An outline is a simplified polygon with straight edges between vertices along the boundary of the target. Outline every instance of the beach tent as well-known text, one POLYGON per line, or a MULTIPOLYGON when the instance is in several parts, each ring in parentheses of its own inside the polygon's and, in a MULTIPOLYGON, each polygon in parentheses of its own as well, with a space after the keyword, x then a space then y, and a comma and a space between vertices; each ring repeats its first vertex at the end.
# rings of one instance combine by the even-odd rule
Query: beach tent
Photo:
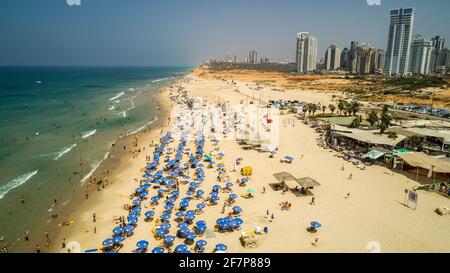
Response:
POLYGON ((309 177, 304 177, 302 178, 296 179, 296 180, 301 186, 305 188, 309 188, 317 186, 320 186, 320 184, 315 180, 309 177))
POLYGON ((432 157, 421 152, 411 152, 407 153, 397 153, 396 155, 405 161, 409 165, 414 167, 418 167, 430 170, 431 168, 433 172, 440 173, 450 173, 450 162, 442 159, 432 157))
POLYGON ((296 180, 294 176, 289 173, 285 172, 278 172, 280 173, 276 173, 272 175, 280 182, 294 180, 296 180))
POLYGON ((377 150, 371 150, 371 151, 364 155, 363 158, 368 158, 374 160, 378 159, 379 158, 384 155, 384 153, 377 150))

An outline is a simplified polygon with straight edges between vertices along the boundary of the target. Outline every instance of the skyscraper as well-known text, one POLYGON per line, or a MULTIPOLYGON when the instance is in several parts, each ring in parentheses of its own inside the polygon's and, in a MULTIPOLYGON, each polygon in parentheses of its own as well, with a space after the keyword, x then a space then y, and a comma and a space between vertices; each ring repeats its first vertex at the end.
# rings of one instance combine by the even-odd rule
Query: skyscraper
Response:
POLYGON ((253 64, 259 63, 258 62, 258 55, 257 51, 253 50, 252 49, 249 53, 248 63, 253 64))
POLYGON ((359 74, 373 74, 375 71, 375 69, 376 49, 369 44, 365 43, 362 44, 357 46, 356 50, 355 51, 355 57, 353 69, 352 73, 359 74))
POLYGON ((430 65, 431 69, 431 72, 434 72, 439 69, 437 68, 443 65, 439 62, 439 57, 440 53, 444 48, 445 39, 439 36, 436 36, 431 39, 432 43, 432 49, 430 65))
POLYGON ((340 66, 341 49, 334 44, 330 44, 330 45, 326 51, 324 61, 326 70, 337 70, 340 66))
POLYGON ((431 40, 419 39, 413 41, 411 48, 411 52, 410 71, 415 74, 429 74, 431 71, 430 60, 431 62, 431 55, 433 47, 433 44, 431 40))
POLYGON ((348 48, 344 48, 341 53, 340 62, 340 68, 347 70, 349 70, 350 66, 350 50, 348 48))
POLYGON ((375 72, 379 73, 383 73, 384 69, 385 61, 385 51, 382 49, 377 49, 375 59, 375 72))
POLYGON ((296 60, 296 68, 297 72, 302 73, 316 70, 317 56, 317 39, 312 36, 307 32, 302 32, 297 34, 296 60))
POLYGON ((390 10, 390 22, 385 64, 385 74, 390 75, 404 75, 408 73, 410 54, 410 49, 412 37, 415 14, 415 8, 400 8, 402 9, 390 10))

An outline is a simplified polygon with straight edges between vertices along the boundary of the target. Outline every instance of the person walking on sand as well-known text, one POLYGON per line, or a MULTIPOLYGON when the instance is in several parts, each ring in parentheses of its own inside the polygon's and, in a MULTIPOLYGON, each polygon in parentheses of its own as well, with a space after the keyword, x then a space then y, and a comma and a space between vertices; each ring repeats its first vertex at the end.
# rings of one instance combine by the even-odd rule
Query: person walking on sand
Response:
POLYGON ((345 198, 346 199, 348 199, 350 197, 350 193, 348 192, 345 198))
POLYGON ((40 253, 41 252, 39 244, 37 244, 35 249, 36 251, 36 253, 40 253))
POLYGON ((63 249, 66 248, 66 239, 64 238, 63 237, 61 246, 63 249))
POLYGON ((266 188, 264 186, 263 188, 263 192, 261 193, 265 193, 266 192, 266 188))
POLYGON ((314 195, 311 199, 310 205, 315 205, 315 198, 314 195))
POLYGON ((313 241, 312 245, 317 246, 318 244, 319 238, 315 238, 314 243, 313 241))
POLYGON ((271 215, 271 221, 275 220, 273 219, 275 218, 273 212, 271 215))
POLYGON ((344 165, 344 163, 341 167, 341 170, 344 171, 345 170, 344 165))
POLYGON ((93 222, 96 222, 96 213, 94 212, 92 216, 93 216, 93 222))
POLYGON ((348 179, 348 180, 352 180, 352 173, 350 173, 348 179))
POLYGON ((28 243, 29 239, 29 234, 28 230, 27 230, 24 235, 25 242, 26 240, 28 243))

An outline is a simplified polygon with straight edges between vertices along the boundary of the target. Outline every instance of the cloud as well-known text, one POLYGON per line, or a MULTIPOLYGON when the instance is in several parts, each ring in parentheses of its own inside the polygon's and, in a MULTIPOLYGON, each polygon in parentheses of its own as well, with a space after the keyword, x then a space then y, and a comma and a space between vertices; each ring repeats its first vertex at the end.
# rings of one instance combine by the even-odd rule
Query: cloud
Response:
POLYGON ((366 0, 367 4, 371 6, 377 5, 376 6, 382 5, 381 4, 381 0, 366 0))
POLYGON ((66 0, 66 3, 70 6, 81 6, 81 0, 66 0))

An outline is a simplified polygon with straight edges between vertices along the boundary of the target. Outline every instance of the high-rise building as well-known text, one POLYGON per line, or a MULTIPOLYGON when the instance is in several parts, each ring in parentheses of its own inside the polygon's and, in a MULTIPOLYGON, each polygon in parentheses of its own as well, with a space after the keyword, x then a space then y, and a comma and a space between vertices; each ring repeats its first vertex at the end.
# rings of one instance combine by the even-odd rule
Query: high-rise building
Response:
POLYGON ((383 73, 384 69, 385 61, 385 51, 382 49, 377 49, 375 59, 375 72, 378 73, 383 73))
POLYGON ((412 37, 415 14, 415 8, 400 8, 402 9, 390 10, 390 22, 387 48, 385 62, 385 74, 390 75, 404 75, 408 73, 410 54, 410 49, 412 37))
POLYGON ((330 44, 330 45, 326 51, 324 61, 326 71, 327 70, 336 70, 340 67, 341 49, 334 44, 330 44))
POLYGON ((428 74, 431 72, 431 68, 430 64, 433 47, 433 42, 430 40, 422 39, 418 39, 413 41, 411 48, 410 73, 419 74, 428 74))
POLYGON ((307 32, 302 32, 297 34, 296 60, 296 68, 297 72, 302 73, 316 70, 317 66, 317 48, 318 46, 316 38, 312 36, 307 32))
POLYGON ((352 69, 352 73, 359 74, 371 74, 375 73, 375 65, 376 53, 376 49, 369 44, 365 43, 362 44, 357 46, 356 50, 355 51, 355 56, 354 65, 352 69))
POLYGON ((258 55, 257 51, 253 50, 252 49, 249 53, 248 63, 253 64, 259 63, 258 62, 258 55))
POLYGON ((440 52, 444 49, 445 39, 439 36, 436 36, 431 39, 432 43, 432 49, 430 65, 431 69, 431 72, 434 72, 439 69, 437 68, 443 66, 444 65, 439 62, 439 56, 440 52))
POLYGON ((348 48, 344 48, 341 53, 340 62, 340 68, 347 70, 351 69, 350 68, 350 50, 348 48))
POLYGON ((436 71, 444 71, 449 69, 450 67, 450 49, 445 48, 441 50, 438 56, 438 64, 440 64, 436 67, 436 71))

